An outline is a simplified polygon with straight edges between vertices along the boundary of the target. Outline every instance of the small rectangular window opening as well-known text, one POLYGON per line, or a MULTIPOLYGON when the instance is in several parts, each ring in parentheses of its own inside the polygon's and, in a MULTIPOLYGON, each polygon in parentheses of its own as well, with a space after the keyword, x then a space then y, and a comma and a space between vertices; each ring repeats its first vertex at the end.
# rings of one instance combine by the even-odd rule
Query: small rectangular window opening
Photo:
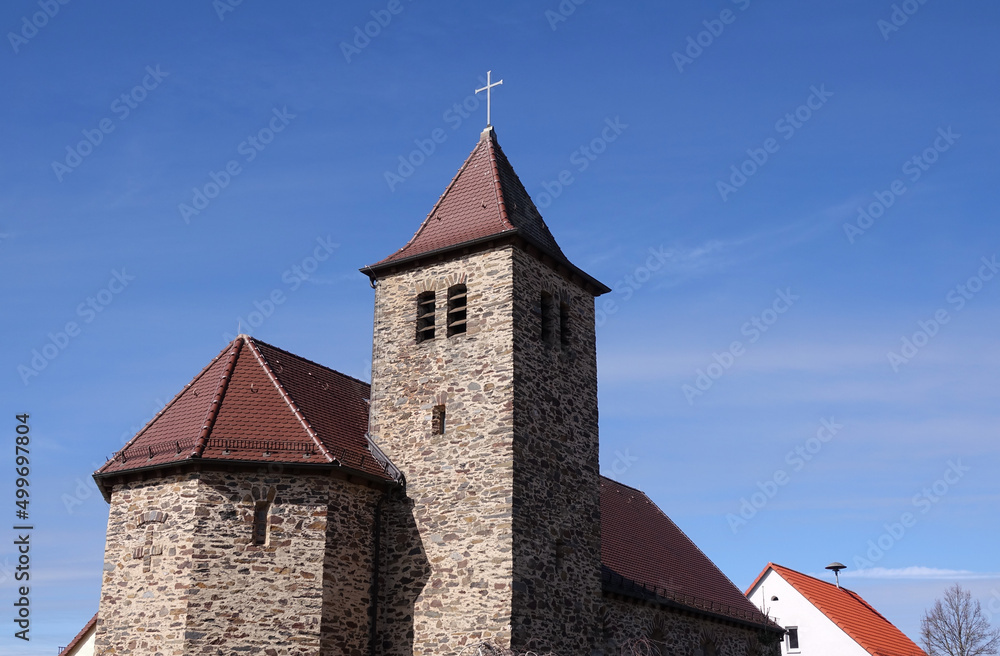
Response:
POLYGON ((444 405, 438 405, 433 407, 432 418, 432 435, 443 435, 445 431, 445 421, 446 417, 444 405))
POLYGON ((542 341, 549 344, 553 343, 555 330, 554 321, 555 323, 555 301, 553 296, 546 292, 541 292, 541 337, 542 341))
POLYGON ((787 632, 788 640, 788 650, 799 650, 799 645, 798 628, 788 628, 787 632))
POLYGON ((448 294, 447 337, 459 334, 465 333, 467 329, 467 289, 465 284, 460 284, 449 287, 448 294))
POLYGON ((258 502, 255 507, 254 513, 253 532, 253 545, 265 545, 267 541, 267 535, 269 508, 268 502, 258 502))
POLYGON ((564 302, 560 304, 560 342, 563 347, 568 347, 570 344, 570 338, 571 336, 569 324, 570 314, 569 304, 564 302))
POLYGON ((417 301, 417 317, 416 338, 417 344, 426 340, 434 339, 435 334, 435 292, 430 291, 419 294, 417 301))

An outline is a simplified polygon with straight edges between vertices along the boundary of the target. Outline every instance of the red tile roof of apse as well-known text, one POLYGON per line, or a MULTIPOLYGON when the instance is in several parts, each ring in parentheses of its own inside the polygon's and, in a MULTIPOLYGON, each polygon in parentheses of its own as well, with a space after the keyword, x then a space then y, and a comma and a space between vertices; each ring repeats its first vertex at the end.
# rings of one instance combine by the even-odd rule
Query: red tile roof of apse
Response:
POLYGON ((282 463, 298 465, 330 465, 382 480, 399 480, 399 472, 367 437, 369 385, 243 334, 227 346, 186 387, 131 440, 94 474, 99 485, 109 477, 139 470, 158 469, 183 463, 204 462, 282 463))
POLYGON ((771 568, 864 649, 874 656, 926 656, 925 652, 855 592, 770 562, 747 590, 748 596, 771 568))
POLYGON ((698 611, 767 627, 771 630, 780 631, 779 627, 770 622, 688 537, 642 492, 602 476, 601 481, 601 509, 602 563, 605 567, 605 588, 638 586, 652 599, 657 598, 698 611))
POLYGON ((361 270, 370 276, 393 267, 424 257, 446 253, 492 240, 519 237, 596 288, 600 294, 610 290, 574 265, 566 258, 497 141, 492 125, 483 131, 477 144, 410 241, 393 254, 374 264, 361 270))

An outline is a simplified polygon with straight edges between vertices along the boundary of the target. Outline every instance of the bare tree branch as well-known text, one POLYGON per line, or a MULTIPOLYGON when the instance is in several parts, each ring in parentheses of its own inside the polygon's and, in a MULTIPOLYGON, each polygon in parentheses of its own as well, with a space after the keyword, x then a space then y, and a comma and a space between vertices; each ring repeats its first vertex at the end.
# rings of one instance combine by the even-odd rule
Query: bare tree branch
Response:
POLYGON ((929 656, 983 656, 996 654, 1000 648, 1000 628, 992 628, 988 620, 982 613, 980 603, 972 600, 971 593, 957 584, 946 590, 944 600, 936 600, 934 605, 924 616, 921 622, 921 636, 924 647, 929 656))

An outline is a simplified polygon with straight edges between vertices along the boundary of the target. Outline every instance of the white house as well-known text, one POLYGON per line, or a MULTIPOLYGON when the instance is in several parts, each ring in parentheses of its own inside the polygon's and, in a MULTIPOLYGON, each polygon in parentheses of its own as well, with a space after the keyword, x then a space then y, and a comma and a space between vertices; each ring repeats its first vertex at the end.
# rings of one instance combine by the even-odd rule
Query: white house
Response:
POLYGON ((855 592, 770 562, 746 592, 747 597, 787 631, 782 647, 782 654, 805 656, 927 656, 922 650, 855 592))
POLYGON ((63 647, 58 656, 94 656, 95 650, 95 640, 97 616, 96 613, 84 627, 73 639, 67 647, 63 647))

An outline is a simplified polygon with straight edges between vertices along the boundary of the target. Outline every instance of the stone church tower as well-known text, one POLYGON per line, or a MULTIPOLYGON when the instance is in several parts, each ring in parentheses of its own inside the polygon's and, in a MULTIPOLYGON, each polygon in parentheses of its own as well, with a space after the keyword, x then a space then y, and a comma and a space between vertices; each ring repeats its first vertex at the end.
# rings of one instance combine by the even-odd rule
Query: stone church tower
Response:
POLYGON ((95 623, 95 653, 102 656, 475 656, 484 642, 506 650, 585 656, 635 651, 702 656, 758 656, 782 634, 644 493, 599 475, 598 420, 594 298, 610 290, 568 261, 557 244, 489 128, 411 240, 391 256, 364 269, 376 291, 371 385, 243 334, 219 353, 175 398, 93 476, 110 505, 100 603, 95 623))
POLYGON ((370 431, 406 476, 406 508, 397 507, 395 526, 411 526, 411 534, 389 539, 402 548, 388 556, 388 575, 411 592, 386 609, 386 626, 412 631, 413 654, 439 654, 445 645, 474 635, 514 646, 588 655, 596 640, 601 592, 599 459, 594 297, 609 290, 567 261, 498 144, 493 129, 489 128, 411 241, 393 255, 366 269, 376 288, 370 431))

